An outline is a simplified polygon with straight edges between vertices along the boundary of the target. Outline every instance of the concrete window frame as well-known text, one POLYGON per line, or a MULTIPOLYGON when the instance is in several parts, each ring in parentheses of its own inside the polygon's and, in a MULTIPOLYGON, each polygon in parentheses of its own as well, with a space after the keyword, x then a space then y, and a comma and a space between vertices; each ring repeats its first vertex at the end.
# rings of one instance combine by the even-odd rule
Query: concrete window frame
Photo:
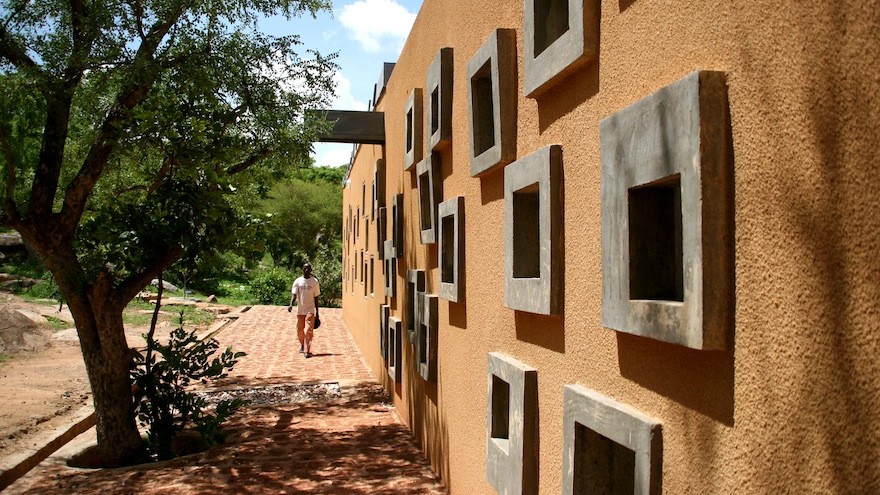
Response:
POLYGON ((441 203, 438 207, 438 219, 437 223, 438 235, 438 259, 439 297, 452 302, 463 302, 465 292, 464 285, 464 196, 457 196, 441 203))
POLYGON ((404 138, 404 170, 408 171, 412 170, 413 166, 421 161, 423 157, 424 136, 423 135, 423 123, 422 88, 413 88, 409 94, 404 114, 404 129, 405 133, 404 138))
POLYGON ((584 470, 577 469, 577 426, 580 425, 614 443, 634 452, 633 495, 660 495, 662 486, 662 427, 659 421, 646 415, 627 405, 622 404, 591 389, 578 385, 565 385, 563 401, 563 495, 572 495, 576 493, 574 487, 579 481, 577 477, 585 475, 584 470))
POLYGON ((403 257, 403 245, 404 241, 403 230, 404 213, 403 194, 397 194, 392 197, 391 223, 392 239, 396 257, 403 257))
POLYGON ((420 318, 417 322, 416 335, 416 361, 420 377, 427 382, 434 382, 437 378, 437 349, 438 327, 438 295, 421 293, 418 295, 420 318))
POLYGON ((440 173, 441 166, 440 155, 432 152, 417 165, 417 178, 419 198, 420 243, 425 244, 435 244, 437 240, 437 213, 438 205, 442 196, 440 173))
POLYGON ((424 270, 414 269, 408 269, 406 279, 406 292, 404 300, 404 309, 405 307, 404 321, 408 339, 414 347, 416 344, 416 332, 421 316, 421 304, 419 295, 425 292, 426 288, 426 275, 424 270))
POLYGON ((402 372, 401 360, 402 354, 402 322, 399 318, 393 317, 389 317, 387 327, 387 336, 386 340, 387 346, 387 373, 390 379, 396 383, 400 383, 402 372))
POLYGON ((537 393, 537 370, 509 356, 496 352, 488 353, 487 430, 487 455, 486 472, 487 480, 497 493, 518 494, 537 494, 537 464, 536 447, 538 398, 537 393))
POLYGON ((427 72, 425 112, 425 127, 428 138, 427 152, 436 151, 446 148, 450 145, 452 136, 452 127, 453 57, 453 48, 445 47, 439 50, 427 72))
POLYGON ((384 248, 387 238, 387 230, 388 216, 387 212, 388 208, 384 206, 378 208, 377 219, 377 231, 376 235, 378 256, 380 260, 385 260, 385 248, 384 248))
POLYGON ((733 327, 734 272, 733 263, 733 158, 725 73, 712 71, 696 71, 602 120, 600 124, 603 294, 602 323, 604 327, 695 349, 724 350, 733 327), (649 233, 640 231, 648 208, 640 209, 636 200, 652 189, 671 212, 664 215, 666 226, 649 233), (654 252, 668 252, 660 262, 639 262, 654 252), (656 235, 665 229, 662 249, 653 249, 656 235), (656 288, 654 295, 641 287, 651 284, 656 288))
POLYGON ((516 156, 517 97, 516 34, 515 29, 496 29, 468 62, 467 69, 470 165, 472 177, 478 177, 488 173, 513 161, 516 156))
POLYGON ((507 166, 504 176, 505 286, 505 306, 512 309, 546 315, 560 315, 563 309, 564 292, 562 259, 563 247, 562 148, 558 145, 551 145, 539 149, 507 166))
POLYGON ((380 347, 380 354, 383 360, 387 361, 388 357, 388 344, 387 340, 388 334, 388 320, 390 316, 390 306, 387 304, 381 304, 379 307, 379 325, 380 347))
MULTIPOLYGON (((380 208, 385 207, 385 174, 386 168, 384 159, 378 159, 375 163, 373 172, 372 195, 373 203, 371 213, 371 217, 377 216, 380 208)), ((381 241, 379 244, 381 248, 381 241)))
POLYGON ((525 54, 524 94, 528 97, 534 98, 541 95, 572 72, 589 63, 598 60, 599 52, 600 0, 524 0, 525 54))
POLYGON ((384 296, 391 298, 395 298, 397 295, 396 287, 397 271, 396 256, 394 250, 393 242, 390 240, 385 240, 382 251, 384 254, 384 260, 385 274, 384 296))

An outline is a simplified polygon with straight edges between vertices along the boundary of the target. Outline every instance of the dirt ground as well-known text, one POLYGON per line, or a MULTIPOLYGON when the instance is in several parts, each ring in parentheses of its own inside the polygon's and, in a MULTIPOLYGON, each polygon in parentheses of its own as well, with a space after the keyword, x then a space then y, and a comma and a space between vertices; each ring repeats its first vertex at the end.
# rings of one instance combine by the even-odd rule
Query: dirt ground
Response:
MULTIPOLYGON (((0 353, 4 357, 0 363, 0 455, 0 462, 14 454, 37 447, 36 440, 42 433, 69 424, 82 408, 91 404, 91 394, 75 328, 67 307, 59 311, 58 304, 30 302, 8 293, 0 293, 0 353), (70 328, 57 330, 47 321, 46 317, 68 322, 70 328)), ((142 336, 149 328, 145 326, 126 327, 126 336, 130 347, 143 348, 144 342, 142 336)), ((174 327, 169 314, 157 326, 156 337, 165 339, 174 327)))

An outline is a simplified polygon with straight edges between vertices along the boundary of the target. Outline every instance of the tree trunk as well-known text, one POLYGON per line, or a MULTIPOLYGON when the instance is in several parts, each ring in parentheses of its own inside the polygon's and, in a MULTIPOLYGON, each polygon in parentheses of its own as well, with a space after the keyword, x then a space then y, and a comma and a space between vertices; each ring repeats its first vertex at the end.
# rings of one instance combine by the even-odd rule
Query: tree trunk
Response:
POLYGON ((77 310, 71 303, 71 310, 76 321, 82 352, 92 391, 96 417, 98 447, 104 467, 116 467, 141 462, 146 459, 143 442, 136 427, 129 371, 132 362, 130 352, 125 339, 121 308, 107 301, 83 298, 78 301, 77 310), (97 335, 98 339, 90 339, 88 335, 97 335))

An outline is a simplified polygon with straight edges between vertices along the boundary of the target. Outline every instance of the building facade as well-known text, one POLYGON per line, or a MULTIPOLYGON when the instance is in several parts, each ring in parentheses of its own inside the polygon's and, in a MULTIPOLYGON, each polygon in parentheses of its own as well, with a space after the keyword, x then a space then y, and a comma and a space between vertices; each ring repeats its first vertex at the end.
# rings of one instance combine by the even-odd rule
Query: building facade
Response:
POLYGON ((880 163, 880 2, 812 2, 641 0, 538 0, 522 2, 425 1, 390 78, 381 77, 374 110, 384 114, 384 144, 362 144, 353 156, 344 195, 343 316, 365 358, 452 493, 880 493, 880 289, 880 163))

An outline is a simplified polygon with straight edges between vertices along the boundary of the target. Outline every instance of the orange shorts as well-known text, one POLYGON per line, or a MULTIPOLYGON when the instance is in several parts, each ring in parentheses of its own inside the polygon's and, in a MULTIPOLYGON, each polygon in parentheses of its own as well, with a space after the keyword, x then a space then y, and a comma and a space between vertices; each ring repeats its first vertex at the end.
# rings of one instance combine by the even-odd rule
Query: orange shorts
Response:
POLYGON ((313 335, 314 331, 313 327, 314 317, 314 313, 309 313, 305 315, 297 315, 297 330, 298 338, 302 341, 307 335, 310 339, 313 335))

